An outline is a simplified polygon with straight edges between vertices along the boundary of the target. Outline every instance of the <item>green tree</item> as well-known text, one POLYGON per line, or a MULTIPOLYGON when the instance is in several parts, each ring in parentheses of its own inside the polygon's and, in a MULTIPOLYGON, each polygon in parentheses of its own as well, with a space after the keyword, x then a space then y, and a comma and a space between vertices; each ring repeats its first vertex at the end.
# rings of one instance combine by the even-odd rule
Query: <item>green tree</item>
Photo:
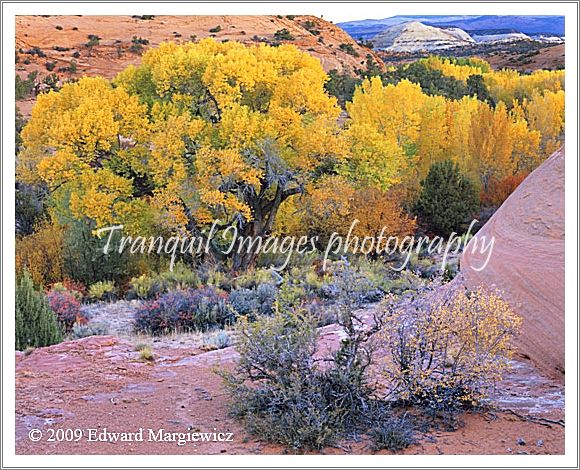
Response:
POLYGON ((422 183, 422 189, 414 208, 421 221, 427 225, 429 229, 440 235, 446 236, 453 232, 461 233, 468 219, 476 213, 479 207, 478 195, 474 185, 466 176, 461 173, 458 165, 446 160, 432 165, 426 178, 422 183))
POLYGON ((490 106, 494 107, 495 103, 493 99, 490 94, 488 89, 484 82, 482 75, 472 75, 468 77, 466 82, 467 88, 467 93, 471 96, 475 96, 481 101, 487 102, 490 106))
POLYGON ((341 74, 335 69, 333 69, 328 72, 329 80, 324 85, 327 92, 337 98, 342 108, 345 108, 346 103, 352 100, 356 87, 362 83, 362 79, 354 77, 347 73, 341 74))
POLYGON ((396 84, 405 79, 420 85, 423 92, 430 95, 440 95, 452 99, 460 99, 468 93, 465 84, 461 81, 449 76, 445 76, 441 71, 428 68, 423 62, 415 62, 410 64, 401 66, 393 71, 387 72, 381 76, 385 84, 396 84))
POLYGON ((58 343, 62 341, 62 335, 61 328, 54 313, 49 307, 48 303, 43 293, 36 291, 29 273, 25 270, 16 288, 16 310, 15 314, 16 350, 23 350, 29 347, 39 347, 46 346, 58 343))

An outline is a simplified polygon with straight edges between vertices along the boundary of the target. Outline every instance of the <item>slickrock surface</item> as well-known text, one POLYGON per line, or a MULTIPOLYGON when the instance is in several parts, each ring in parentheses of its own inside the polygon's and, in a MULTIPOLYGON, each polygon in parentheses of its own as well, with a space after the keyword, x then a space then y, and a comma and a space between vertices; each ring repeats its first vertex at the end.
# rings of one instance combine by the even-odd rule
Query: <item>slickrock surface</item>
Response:
POLYGON ((505 298, 523 318, 522 330, 517 345, 520 353, 530 358, 541 372, 563 382, 564 378, 564 306, 564 228, 564 180, 565 155, 562 147, 526 178, 478 233, 478 236, 495 237, 493 252, 485 269, 478 272, 474 269, 483 265, 485 258, 480 252, 472 253, 474 239, 468 244, 461 260, 461 270, 465 277, 467 285, 475 286, 481 284, 502 290, 505 298))

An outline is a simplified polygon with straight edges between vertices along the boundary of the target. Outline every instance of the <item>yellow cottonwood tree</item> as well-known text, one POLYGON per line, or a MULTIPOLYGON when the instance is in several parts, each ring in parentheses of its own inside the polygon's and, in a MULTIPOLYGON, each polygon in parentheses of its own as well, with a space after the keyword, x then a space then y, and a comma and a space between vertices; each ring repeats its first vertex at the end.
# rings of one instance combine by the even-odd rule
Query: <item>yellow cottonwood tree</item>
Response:
MULTIPOLYGON (((220 43, 210 39, 183 45, 165 43, 145 53, 140 67, 130 66, 111 83, 101 78, 83 78, 77 83, 65 85, 60 91, 40 96, 29 123, 23 132, 24 146, 21 173, 47 182, 59 204, 68 210, 74 218, 89 218, 97 228, 114 223, 123 223, 129 231, 162 229, 168 232, 200 235, 213 220, 219 218, 223 226, 236 225, 242 236, 263 235, 271 229, 278 208, 288 198, 303 191, 307 184, 349 159, 350 145, 338 125, 339 108, 335 99, 327 94, 323 86, 327 77, 318 60, 290 45, 271 47, 262 44, 248 47, 236 42, 220 43)), ((234 258, 234 269, 240 269, 251 263, 254 253, 234 258)), ((356 172, 357 161, 351 169, 356 172)))
POLYGON ((534 89, 529 100, 525 99, 522 106, 527 120, 531 129, 537 131, 541 136, 541 147, 544 156, 549 156, 562 145, 564 130, 565 93, 561 90, 554 92, 546 90, 542 93, 534 89))
POLYGON ((114 89, 104 78, 82 78, 78 83, 64 85, 60 91, 40 95, 32 111, 31 119, 21 133, 25 148, 19 162, 19 175, 26 181, 42 180, 48 184, 53 196, 61 205, 69 208, 73 216, 79 218, 85 216, 95 221, 98 226, 110 224, 117 220, 118 203, 131 204, 133 185, 130 174, 115 167, 122 153, 132 155, 130 148, 147 150, 138 144, 144 141, 150 130, 145 108, 137 98, 120 89, 114 89))
POLYGON ((390 185, 400 182, 402 176, 416 152, 416 143, 420 135, 421 113, 426 97, 421 91, 420 86, 404 80, 396 85, 384 85, 378 76, 365 80, 355 92, 351 103, 347 103, 347 110, 349 117, 347 124, 347 133, 352 146, 352 159, 346 162, 344 172, 356 180, 370 180, 385 191, 390 185))

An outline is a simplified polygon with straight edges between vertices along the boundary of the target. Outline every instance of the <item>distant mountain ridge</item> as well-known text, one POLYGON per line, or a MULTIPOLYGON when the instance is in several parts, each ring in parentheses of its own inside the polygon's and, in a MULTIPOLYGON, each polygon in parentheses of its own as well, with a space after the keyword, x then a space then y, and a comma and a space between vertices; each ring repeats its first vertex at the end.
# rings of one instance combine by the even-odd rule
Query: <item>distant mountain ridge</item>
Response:
POLYGON ((423 51, 435 51, 481 44, 493 44, 536 41, 548 43, 564 42, 559 36, 553 35, 548 36, 536 35, 532 37, 513 28, 482 29, 467 31, 447 23, 441 26, 415 21, 410 21, 404 23, 396 24, 388 27, 374 36, 370 39, 375 49, 399 53, 413 53, 423 51))
POLYGON ((389 50, 395 52, 412 52, 422 50, 439 50, 468 45, 475 43, 475 40, 468 35, 465 31, 457 28, 440 28, 427 25, 417 21, 413 21, 405 23, 391 26, 378 34, 371 39, 375 48, 382 50, 389 50))
POLYGON ((429 26, 446 27, 456 27, 468 32, 479 30, 487 30, 508 29, 528 35, 535 35, 542 34, 546 35, 565 36, 565 25, 564 16, 548 15, 481 15, 477 16, 471 15, 400 15, 382 19, 371 19, 338 23, 337 25, 347 32, 353 39, 370 39, 391 26, 408 22, 417 21, 429 26))

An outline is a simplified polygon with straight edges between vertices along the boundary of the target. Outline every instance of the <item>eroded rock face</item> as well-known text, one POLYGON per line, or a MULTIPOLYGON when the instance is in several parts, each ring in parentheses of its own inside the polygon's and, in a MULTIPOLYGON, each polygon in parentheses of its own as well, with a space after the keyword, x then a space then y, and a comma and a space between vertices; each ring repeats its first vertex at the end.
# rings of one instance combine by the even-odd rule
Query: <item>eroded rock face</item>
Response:
POLYGON ((430 26, 415 21, 396 25, 388 28, 375 36, 372 40, 375 48, 396 52, 410 52, 436 50, 446 49, 471 44, 475 42, 466 32, 458 28, 451 28, 447 29, 430 26))
POLYGON ((541 371, 559 380, 564 379, 564 334, 565 312, 564 285, 564 235, 565 231, 564 208, 565 155, 562 147, 526 178, 479 232, 477 236, 495 237, 494 247, 487 266, 479 272, 473 268, 480 267, 485 260, 482 254, 472 252, 473 240, 467 246, 461 261, 461 270, 469 286, 482 284, 503 291, 505 298, 523 318, 522 330, 517 342, 519 353, 528 356, 541 371))

